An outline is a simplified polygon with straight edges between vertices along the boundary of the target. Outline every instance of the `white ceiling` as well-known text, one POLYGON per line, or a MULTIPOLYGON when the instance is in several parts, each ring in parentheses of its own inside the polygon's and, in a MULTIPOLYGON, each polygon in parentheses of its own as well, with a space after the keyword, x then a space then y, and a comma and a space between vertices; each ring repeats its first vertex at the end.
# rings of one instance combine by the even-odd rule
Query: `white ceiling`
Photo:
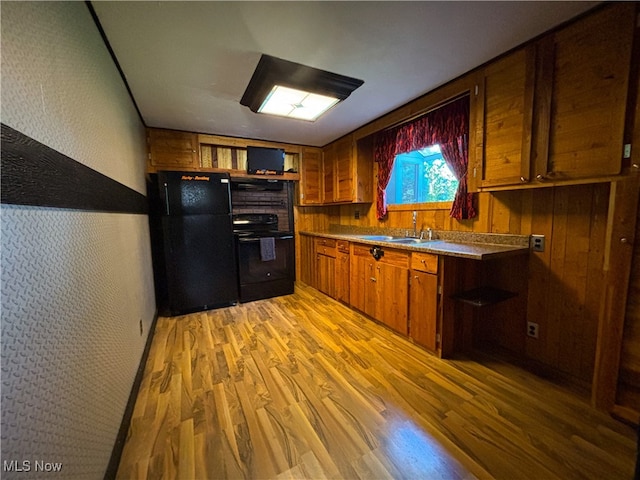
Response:
POLYGON ((147 126, 318 146, 322 146, 594 6, 600 2, 560 1, 495 2, 467 1, 291 2, 161 2, 93 1, 93 6, 120 65, 147 126), (262 53, 364 80, 364 84, 348 98, 314 123, 255 114, 239 103, 262 53))

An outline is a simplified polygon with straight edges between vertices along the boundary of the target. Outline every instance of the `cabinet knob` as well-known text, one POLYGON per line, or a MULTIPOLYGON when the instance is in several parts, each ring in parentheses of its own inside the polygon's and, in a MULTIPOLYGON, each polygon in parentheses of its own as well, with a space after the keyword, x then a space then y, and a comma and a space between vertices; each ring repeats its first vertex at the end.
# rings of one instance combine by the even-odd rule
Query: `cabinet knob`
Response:
POLYGON ((626 237, 622 237, 620 240, 620 244, 621 243, 625 244, 628 243, 628 239, 626 237))
POLYGON ((537 181, 542 181, 546 180, 546 177, 544 175, 540 174, 536 175, 536 177, 537 181))
POLYGON ((375 282, 377 281, 375 277, 370 277, 370 281, 375 282))
POLYGON ((529 180, 526 177, 522 176, 521 175, 520 180, 523 183, 525 183, 529 180))

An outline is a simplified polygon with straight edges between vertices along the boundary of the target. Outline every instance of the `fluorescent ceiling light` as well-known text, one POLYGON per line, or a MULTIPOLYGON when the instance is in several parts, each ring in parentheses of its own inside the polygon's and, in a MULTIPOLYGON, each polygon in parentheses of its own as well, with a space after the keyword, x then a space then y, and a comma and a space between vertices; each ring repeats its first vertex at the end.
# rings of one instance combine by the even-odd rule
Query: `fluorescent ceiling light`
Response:
POLYGON ((339 102, 347 98, 353 91, 365 82, 360 80, 295 63, 266 55, 262 55, 254 73, 245 91, 240 103, 248 107, 254 112, 312 121, 314 121, 321 115, 339 102))
POLYGON ((294 89, 278 85, 275 85, 261 106, 258 110, 259 113, 263 113, 294 118, 312 121, 316 120, 322 114, 339 102, 339 98, 316 94, 301 90, 294 89))

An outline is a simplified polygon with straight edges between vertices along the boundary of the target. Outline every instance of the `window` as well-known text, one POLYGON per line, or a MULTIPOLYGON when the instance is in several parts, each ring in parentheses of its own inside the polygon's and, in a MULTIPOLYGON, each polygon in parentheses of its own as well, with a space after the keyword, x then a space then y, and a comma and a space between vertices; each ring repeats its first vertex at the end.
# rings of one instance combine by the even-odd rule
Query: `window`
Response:
POLYGON ((450 202, 454 200, 458 186, 458 182, 443 158, 438 145, 433 145, 425 148, 397 155, 394 162, 390 179, 385 191, 388 205, 399 205, 421 203, 450 202))

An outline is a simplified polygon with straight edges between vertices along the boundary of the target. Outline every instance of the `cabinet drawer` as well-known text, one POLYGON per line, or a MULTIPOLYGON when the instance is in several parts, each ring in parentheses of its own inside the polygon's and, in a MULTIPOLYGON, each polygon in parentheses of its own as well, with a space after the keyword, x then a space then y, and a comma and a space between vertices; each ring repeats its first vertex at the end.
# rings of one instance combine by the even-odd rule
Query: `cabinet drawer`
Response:
POLYGON ((411 256, 411 269, 436 274, 438 271, 438 256, 434 254, 424 253, 417 253, 413 252, 411 256))
POLYGON ((350 244, 348 241, 344 240, 338 240, 337 243, 337 251, 343 253, 350 253, 350 244))
POLYGON ((315 238, 315 250, 317 255, 319 253, 327 256, 334 257, 336 256, 336 239, 320 238, 315 238))
MULTIPOLYGON (((400 267, 409 268, 410 262, 410 254, 407 252, 383 247, 379 247, 383 252, 383 254, 377 262, 383 264, 391 265, 400 267)), ((353 256, 368 257, 372 262, 376 262, 370 251, 373 245, 361 244, 354 244, 353 249, 353 256)))
POLYGON ((336 246, 336 241, 337 240, 328 238, 319 237, 315 239, 315 245, 318 246, 323 246, 333 248, 337 247, 336 246))

